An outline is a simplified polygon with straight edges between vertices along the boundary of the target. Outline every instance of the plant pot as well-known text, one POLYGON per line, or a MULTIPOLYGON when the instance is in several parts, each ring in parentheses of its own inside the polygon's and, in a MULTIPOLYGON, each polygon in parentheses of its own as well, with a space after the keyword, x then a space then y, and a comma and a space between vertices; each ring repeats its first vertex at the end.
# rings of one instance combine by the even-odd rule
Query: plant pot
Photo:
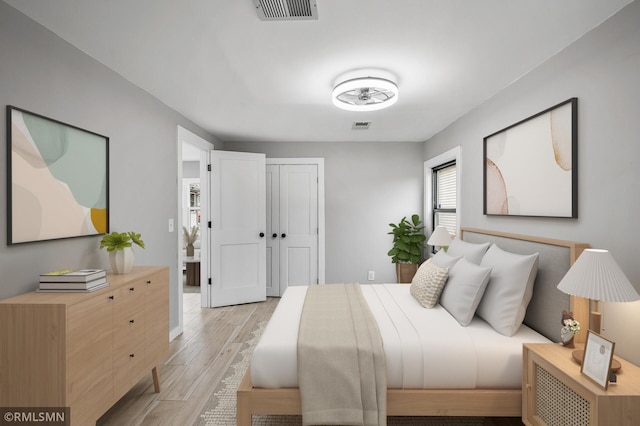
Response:
POLYGON ((414 276, 418 269, 419 264, 411 263, 396 263, 396 267, 397 281, 399 283, 411 283, 414 276))
POLYGON ((133 266, 134 260, 134 256, 133 251, 131 247, 126 247, 122 250, 115 250, 109 254, 109 259, 112 271, 115 274, 125 274, 130 272, 133 266))
POLYGON ((186 246, 186 256, 191 257, 195 256, 194 255, 194 246, 192 243, 188 243, 186 246))

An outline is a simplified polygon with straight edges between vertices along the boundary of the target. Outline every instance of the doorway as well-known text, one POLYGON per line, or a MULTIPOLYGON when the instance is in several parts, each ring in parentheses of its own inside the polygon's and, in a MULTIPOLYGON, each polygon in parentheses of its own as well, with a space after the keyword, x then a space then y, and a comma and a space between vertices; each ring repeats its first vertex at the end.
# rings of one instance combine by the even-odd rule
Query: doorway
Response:
MULTIPOLYGON (((199 173, 199 160, 188 159, 187 153, 187 160, 183 159, 182 198, 182 226, 180 232, 182 232, 183 279, 182 283, 183 293, 200 293, 201 283, 200 269, 201 257, 201 234, 203 230, 201 218, 201 181, 199 173)), ((191 148, 187 147, 183 147, 183 151, 188 153, 191 148)))
POLYGON ((178 248, 177 280, 178 284, 178 312, 179 324, 177 330, 172 330, 171 336, 172 340, 183 331, 184 323, 184 289, 188 282, 194 293, 199 293, 200 306, 206 306, 207 287, 195 284, 203 284, 199 277, 208 277, 210 268, 207 253, 207 247, 209 235, 207 229, 203 227, 200 218, 207 216, 208 196, 209 191, 206 174, 209 152, 214 149, 214 145, 179 125, 177 129, 178 177, 178 217, 175 223, 176 240, 178 248), (192 233, 193 226, 197 226, 197 235, 194 242, 194 252, 192 256, 188 256, 185 241, 185 228, 192 233))

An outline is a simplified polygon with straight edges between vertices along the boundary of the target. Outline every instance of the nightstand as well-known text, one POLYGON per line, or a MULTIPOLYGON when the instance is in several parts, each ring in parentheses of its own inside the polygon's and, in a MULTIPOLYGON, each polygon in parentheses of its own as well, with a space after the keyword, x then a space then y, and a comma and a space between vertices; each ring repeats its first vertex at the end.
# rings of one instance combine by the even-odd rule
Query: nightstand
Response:
POLYGON ((609 426, 636 425, 640 424, 640 368, 618 357, 622 367, 618 374, 617 383, 610 383, 607 391, 598 386, 580 373, 580 365, 572 359, 572 350, 557 344, 525 344, 523 350, 522 421, 527 425, 566 426, 580 425, 591 426, 609 426))

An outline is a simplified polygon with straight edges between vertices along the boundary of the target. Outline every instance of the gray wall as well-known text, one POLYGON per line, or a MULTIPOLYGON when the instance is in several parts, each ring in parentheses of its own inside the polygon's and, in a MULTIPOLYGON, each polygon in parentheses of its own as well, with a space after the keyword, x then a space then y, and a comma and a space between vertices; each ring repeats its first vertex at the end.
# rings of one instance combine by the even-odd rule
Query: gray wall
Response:
MULTIPOLYGON (((636 288, 640 291, 640 266, 637 248, 640 226, 637 215, 640 210, 640 169, 637 165, 640 158, 640 27, 640 2, 636 1, 526 76, 425 143, 424 158, 429 159, 456 145, 462 145, 463 168, 462 173, 462 197, 464 201, 461 223, 468 226, 590 243, 591 247, 609 249, 636 288), (482 160, 483 137, 556 104, 571 97, 578 97, 579 219, 565 219, 488 217, 483 215, 482 160)), ((637 338, 637 329, 640 324, 640 302, 627 304, 615 303, 604 304, 604 334, 616 341, 616 352, 640 364, 640 342, 637 338)))
POLYGON ((320 157, 325 159, 325 196, 326 282, 356 282, 367 283, 367 272, 371 270, 376 273, 374 282, 395 282, 395 269, 386 253, 391 247, 392 236, 387 235, 389 222, 397 222, 404 216, 409 216, 415 213, 422 215, 422 143, 252 143, 226 142, 225 150, 265 153, 268 158, 287 158, 320 157))
MULTIPOLYGON (((133 230, 141 233, 147 246, 146 250, 134 250, 138 265, 169 265, 171 269, 171 328, 178 325, 177 251, 179 232, 168 233, 168 218, 178 218, 177 181, 177 124, 181 125, 209 140, 215 141, 210 135, 148 94, 4 3, 0 3, 0 105, 3 109, 0 118, 0 127, 5 130, 6 122, 5 105, 12 105, 110 137, 110 230, 125 231, 133 230)), ((1 173, 0 179, 0 299, 36 289, 39 273, 59 268, 108 267, 107 252, 98 249, 100 237, 89 237, 6 246, 6 173, 1 173)), ((1 149, 0 162, 6 171, 6 149, 1 149)), ((223 145, 216 141, 216 149, 223 145)))

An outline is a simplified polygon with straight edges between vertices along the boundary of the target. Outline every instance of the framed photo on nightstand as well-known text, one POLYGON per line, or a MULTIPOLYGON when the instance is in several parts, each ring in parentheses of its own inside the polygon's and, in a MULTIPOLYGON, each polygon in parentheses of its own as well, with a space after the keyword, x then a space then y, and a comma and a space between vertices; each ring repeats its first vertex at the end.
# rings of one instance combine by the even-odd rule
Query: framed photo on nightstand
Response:
POLYGON ((583 362, 581 369, 581 373, 585 375, 591 380, 606 390, 608 386, 609 373, 613 357, 615 343, 602 337, 598 334, 588 330, 583 362))

